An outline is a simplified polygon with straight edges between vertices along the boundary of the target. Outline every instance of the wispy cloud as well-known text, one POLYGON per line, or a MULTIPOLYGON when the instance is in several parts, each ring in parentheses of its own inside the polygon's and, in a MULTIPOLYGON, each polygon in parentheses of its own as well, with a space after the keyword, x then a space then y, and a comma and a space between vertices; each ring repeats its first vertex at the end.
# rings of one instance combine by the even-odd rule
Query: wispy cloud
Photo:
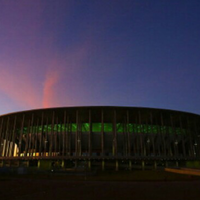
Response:
MULTIPOLYGON (((0 98, 5 97, 15 103, 17 108, 19 106, 26 109, 31 109, 45 107, 66 106, 71 105, 79 99, 85 83, 84 78, 87 69, 84 69, 89 50, 91 49, 90 37, 82 33, 80 36, 80 42, 74 45, 66 39, 67 42, 64 49, 59 46, 60 36, 59 32, 63 30, 63 26, 59 25, 64 23, 65 19, 63 15, 59 15, 60 11, 55 5, 48 6, 48 12, 47 12, 45 4, 40 1, 28 4, 26 0, 23 0, 19 3, 12 4, 6 1, 5 0, 4 6, 0 7, 0 21, 2 25, 2 30, 0 33, 0 73, 1 77, 0 82, 0 98), (47 31, 52 28, 53 27, 52 31, 47 31), (50 15, 46 13, 54 13, 50 15)), ((70 4, 63 2, 63 12, 67 10, 71 13, 70 4)))
POLYGON ((56 99, 57 99, 55 90, 56 88, 56 83, 57 83, 59 78, 59 74, 58 71, 56 71, 50 70, 52 71, 48 71, 45 78, 43 89, 43 103, 42 103, 44 108, 45 108, 57 105, 56 99))
POLYGON ((29 76, 23 76, 25 75, 18 73, 19 74, 15 74, 8 70, 6 70, 5 66, 0 65, 0 72, 1 76, 0 83, 0 90, 6 95, 13 100, 19 105, 25 108, 29 107, 34 108, 42 107, 41 106, 41 102, 39 93, 40 93, 39 89, 36 86, 31 80, 29 76))
POLYGON ((84 83, 83 78, 85 71, 84 63, 87 58, 88 54, 88 49, 90 48, 90 44, 86 43, 82 43, 79 47, 75 47, 70 50, 72 51, 66 51, 61 53, 61 55, 56 54, 52 54, 51 60, 50 58, 47 64, 48 68, 46 70, 46 74, 44 78, 43 89, 43 97, 42 104, 44 108, 50 107, 65 106, 72 106, 77 104, 78 99, 81 99, 80 95, 84 87, 84 83))

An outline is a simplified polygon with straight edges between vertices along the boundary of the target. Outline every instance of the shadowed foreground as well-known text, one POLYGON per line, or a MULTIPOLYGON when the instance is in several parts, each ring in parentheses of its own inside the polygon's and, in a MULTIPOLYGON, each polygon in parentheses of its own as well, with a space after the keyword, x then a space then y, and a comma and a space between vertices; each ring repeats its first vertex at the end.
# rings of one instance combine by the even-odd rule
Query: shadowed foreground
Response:
POLYGON ((93 176, 73 176, 51 175, 38 175, 12 176, 1 176, 0 181, 0 193, 1 199, 6 200, 10 199, 29 200, 35 199, 40 200, 49 199, 47 200, 56 199, 138 199, 155 199, 174 199, 178 200, 191 199, 200 199, 200 182, 199 178, 183 175, 172 174, 168 172, 145 171, 143 172, 121 173, 111 174, 110 176, 101 174, 93 176), (127 181, 123 180, 129 176, 131 178, 127 181), (152 180, 154 176, 156 180, 152 180), (141 180, 145 178, 146 176, 146 180, 141 180))

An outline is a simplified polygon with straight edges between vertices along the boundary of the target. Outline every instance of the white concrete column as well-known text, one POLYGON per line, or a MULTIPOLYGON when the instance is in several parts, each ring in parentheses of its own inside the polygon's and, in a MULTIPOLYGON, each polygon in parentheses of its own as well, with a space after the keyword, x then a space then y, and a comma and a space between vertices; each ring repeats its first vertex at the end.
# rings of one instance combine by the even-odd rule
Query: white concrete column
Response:
POLYGON ((145 170, 145 163, 146 162, 142 161, 142 170, 145 170))
POLYGON ((168 161, 165 162, 165 167, 168 168, 168 161))
POLYGON ((90 172, 91 169, 91 161, 89 159, 88 164, 88 168, 90 172))
POLYGON ((120 170, 119 169, 119 164, 117 159, 116 161, 116 171, 120 170))
POLYGON ((102 160, 102 171, 106 170, 105 169, 105 162, 106 161, 102 160))
POLYGON ((179 167, 179 164, 177 160, 176 163, 176 167, 179 167))
POLYGON ((64 168, 65 168, 65 162, 66 161, 62 160, 61 167, 64 168))
POLYGON ((156 171, 157 167, 157 161, 154 161, 154 168, 156 171))
POLYGON ((41 165, 41 161, 39 160, 38 160, 37 166, 39 169, 41 165))
POLYGON ((129 160, 129 169, 131 172, 132 168, 132 162, 133 161, 129 160))

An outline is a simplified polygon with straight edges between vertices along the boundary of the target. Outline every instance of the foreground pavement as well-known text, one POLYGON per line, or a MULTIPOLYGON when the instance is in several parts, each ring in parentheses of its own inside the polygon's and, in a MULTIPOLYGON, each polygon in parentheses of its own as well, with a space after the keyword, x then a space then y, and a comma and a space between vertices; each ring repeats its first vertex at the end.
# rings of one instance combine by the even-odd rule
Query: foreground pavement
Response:
POLYGON ((171 168, 165 168, 165 171, 175 173, 182 174, 191 175, 200 176, 200 170, 198 169, 184 168, 177 169, 171 168))
POLYGON ((18 200, 43 200, 47 199, 50 200, 61 199, 59 200, 66 199, 68 200, 73 199, 94 199, 98 200, 103 199, 114 199, 116 200, 121 199, 152 200, 169 200, 174 199, 179 200, 196 199, 200 198, 200 180, 184 181, 141 181, 137 182, 113 181, 72 181, 60 179, 55 180, 53 179, 42 179, 16 178, 14 179, 1 179, 0 184, 0 195, 2 200, 9 200, 13 199, 18 200))

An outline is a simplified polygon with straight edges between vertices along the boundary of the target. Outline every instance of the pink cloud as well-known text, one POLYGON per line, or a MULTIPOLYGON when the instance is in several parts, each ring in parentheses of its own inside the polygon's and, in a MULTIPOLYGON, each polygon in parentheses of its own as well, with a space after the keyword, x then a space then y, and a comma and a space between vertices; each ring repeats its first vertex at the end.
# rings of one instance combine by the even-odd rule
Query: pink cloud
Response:
POLYGON ((40 95, 40 92, 35 84, 33 83, 28 75, 24 76, 26 75, 20 73, 16 73, 12 72, 5 68, 5 66, 0 65, 0 72, 1 76, 0 83, 0 90, 6 95, 13 100, 19 105, 25 108, 29 107, 30 108, 36 108, 41 107, 40 95))
MULTIPOLYGON (((46 48, 46 54, 42 54, 44 57, 38 57, 38 60, 29 59, 25 58, 24 61, 22 58, 17 60, 9 60, 1 61, 0 66, 0 72, 1 76, 0 83, 0 96, 4 95, 10 98, 14 102, 22 107, 26 109, 32 109, 44 107, 66 106, 73 105, 79 99, 80 91, 84 88, 84 84, 82 71, 85 67, 83 63, 84 63, 88 56, 88 50, 90 46, 87 42, 77 47, 70 51, 72 52, 66 51, 61 54, 63 55, 58 55, 50 49, 46 48)), ((49 42, 52 44, 52 41, 49 42)))
POLYGON ((58 73, 59 72, 51 70, 53 71, 49 71, 46 75, 43 88, 43 107, 45 108, 57 105, 58 104, 56 100, 57 99, 56 97, 55 88, 57 81, 58 83, 59 75, 58 73))
MULTIPOLYGON (((26 0, 23 0, 19 3, 11 4, 4 0, 5 5, 0 8, 0 16, 2 23, 2 30, 0 34, 0 59, 0 72, 1 76, 0 83, 0 96, 4 95, 20 106, 33 109, 38 107, 63 106, 71 105, 70 102, 74 102, 75 94, 79 94, 79 88, 84 86, 81 70, 82 69, 91 47, 90 40, 83 42, 77 46, 70 47, 70 49, 67 48, 61 52, 55 52, 57 41, 57 31, 52 31, 48 33, 44 32, 44 28, 47 24, 43 10, 47 9, 41 1, 34 2, 33 5, 26 2, 26 0), (70 99, 69 94, 72 94, 73 101, 70 99), (62 98, 58 98, 58 93, 62 96, 62 98)), ((66 4, 66 6, 70 12, 70 6, 66 4)))

